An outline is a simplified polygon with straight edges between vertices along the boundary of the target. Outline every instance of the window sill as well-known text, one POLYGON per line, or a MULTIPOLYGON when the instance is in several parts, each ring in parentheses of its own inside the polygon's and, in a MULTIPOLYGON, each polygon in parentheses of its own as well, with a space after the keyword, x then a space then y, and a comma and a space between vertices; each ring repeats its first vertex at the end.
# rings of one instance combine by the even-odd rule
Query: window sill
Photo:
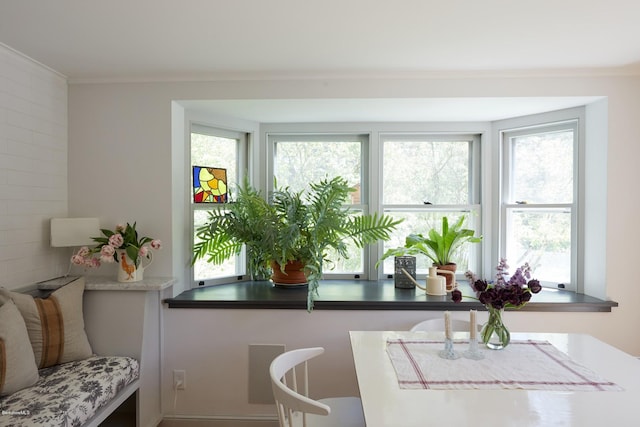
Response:
MULTIPOLYGON (((465 297, 461 303, 454 303, 449 296, 427 296, 421 289, 405 289, 395 288, 392 280, 371 281, 355 280, 325 280, 320 283, 319 294, 314 306, 314 310, 400 310, 467 311, 471 309, 483 310, 484 306, 477 301, 465 297)), ((186 291, 175 297, 163 300, 171 308, 256 309, 306 309, 307 287, 285 289, 274 287, 272 283, 267 281, 259 282, 245 281, 235 283, 194 288, 186 291)), ((611 312, 613 307, 618 307, 618 302, 603 300, 585 295, 561 290, 544 289, 538 294, 534 295, 531 301, 519 310, 524 311, 555 312, 611 312)), ((461 286, 464 295, 471 295, 471 290, 464 282, 461 286)))

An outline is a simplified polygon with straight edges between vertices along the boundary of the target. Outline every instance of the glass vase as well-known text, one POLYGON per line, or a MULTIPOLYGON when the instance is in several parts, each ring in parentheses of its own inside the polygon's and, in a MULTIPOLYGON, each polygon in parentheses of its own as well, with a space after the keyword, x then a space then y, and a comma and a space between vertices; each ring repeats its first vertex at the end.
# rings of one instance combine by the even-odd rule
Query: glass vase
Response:
POLYGON ((483 326, 480 333, 482 341, 488 349, 499 350, 504 348, 510 343, 510 335, 509 331, 503 322, 503 315, 504 309, 499 309, 487 306, 489 317, 487 322, 483 326))

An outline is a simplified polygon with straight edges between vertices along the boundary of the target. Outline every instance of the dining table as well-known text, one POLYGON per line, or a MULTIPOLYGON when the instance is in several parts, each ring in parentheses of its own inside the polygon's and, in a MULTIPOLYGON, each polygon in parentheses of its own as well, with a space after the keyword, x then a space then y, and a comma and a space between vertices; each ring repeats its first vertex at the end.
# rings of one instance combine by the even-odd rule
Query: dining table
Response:
POLYGON ((640 426, 640 360, 588 334, 574 333, 512 333, 510 343, 504 349, 492 350, 474 340, 470 341, 470 332, 452 332, 448 338, 441 331, 349 331, 358 385, 367 427, 484 426, 498 427, 557 426, 593 427, 612 426, 640 426))

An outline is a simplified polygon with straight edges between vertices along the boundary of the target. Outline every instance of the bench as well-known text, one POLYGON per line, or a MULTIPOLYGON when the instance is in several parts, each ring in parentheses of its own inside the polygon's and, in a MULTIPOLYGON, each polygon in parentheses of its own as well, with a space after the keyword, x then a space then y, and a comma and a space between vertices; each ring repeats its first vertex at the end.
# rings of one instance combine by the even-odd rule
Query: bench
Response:
MULTIPOLYGON (((140 384, 140 362, 131 356, 94 355, 84 331, 82 308, 82 295, 84 291, 84 279, 79 279, 63 289, 51 293, 55 298, 40 298, 25 294, 0 289, 0 395, 0 426, 30 427, 35 426, 97 426, 103 423, 128 401, 135 400, 140 384), (15 333, 23 330, 28 334, 28 340, 22 337, 22 347, 15 333), (24 371, 26 377, 24 382, 15 374, 24 371), (29 347, 31 360, 26 356, 25 347, 29 347), (57 315, 47 315, 51 311, 58 311, 57 315), (58 328, 53 321, 59 317, 58 328), (38 317, 37 325, 32 317, 38 317), (18 326, 12 328, 11 323, 18 326)), ((137 415, 133 413, 131 425, 135 425, 137 415)))
POLYGON ((62 426, 98 426, 138 389, 139 366, 137 360, 128 357, 106 356, 93 356, 89 358, 57 365, 39 370, 39 380, 33 385, 0 398, 0 426, 41 426, 45 427, 62 426))

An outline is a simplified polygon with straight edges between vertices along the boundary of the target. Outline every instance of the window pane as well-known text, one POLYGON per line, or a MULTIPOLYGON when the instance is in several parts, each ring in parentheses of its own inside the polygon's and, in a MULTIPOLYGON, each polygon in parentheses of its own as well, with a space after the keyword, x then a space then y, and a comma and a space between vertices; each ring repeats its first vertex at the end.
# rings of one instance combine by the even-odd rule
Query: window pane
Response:
POLYGON ((511 138, 512 150, 512 161, 511 168, 513 176, 512 185, 512 203, 518 201, 525 201, 529 203, 573 203, 573 152, 574 140, 573 130, 562 130, 564 131, 533 134, 511 138))
POLYGON ((395 140, 393 141, 384 141, 383 182, 384 204, 420 204, 428 202, 435 205, 450 204, 469 204, 470 189, 469 185, 470 141, 409 141, 395 140))
MULTIPOLYGON (((208 279, 238 275, 236 271, 236 265, 238 261, 235 257, 220 265, 206 262, 206 258, 198 260, 193 267, 195 281, 203 281, 208 279)), ((208 217, 208 211, 204 210, 197 210, 193 212, 194 216, 194 230, 198 227, 204 224, 208 217)), ((194 242, 198 241, 194 231, 194 242)))
POLYGON ((325 178, 332 178, 336 176, 343 176, 350 185, 360 189, 362 172, 361 157, 362 145, 360 141, 279 141, 275 144, 274 167, 274 174, 279 187, 290 187, 294 192, 307 188, 309 182, 317 182, 325 178))
MULTIPOLYGON (((234 190, 237 186, 239 154, 239 139, 217 136, 196 132, 191 132, 191 166, 203 166, 227 169, 228 190, 231 201, 234 196, 234 190)), ((200 281, 244 274, 244 267, 241 268, 240 260, 234 257, 221 265, 206 262, 206 258, 198 260, 193 267, 195 281, 200 281)), ((194 204, 191 195, 191 205, 193 209, 194 242, 196 242, 195 229, 205 223, 208 217, 208 210, 201 209, 207 205, 194 204)), ((211 129, 211 133, 215 133, 216 129, 211 129)))
MULTIPOLYGON (((355 140, 349 141, 347 136, 343 139, 327 138, 333 140, 307 139, 299 141, 277 141, 274 146, 274 173, 278 187, 290 187, 293 191, 308 190, 308 184, 337 176, 341 176, 345 178, 350 186, 355 187, 357 191, 351 194, 350 204, 362 204, 361 197, 362 162, 362 146, 361 137, 357 136, 355 140)), ((331 250, 328 254, 328 258, 334 263, 326 263, 323 270, 325 274, 362 274, 364 270, 363 250, 347 242, 349 258, 340 257, 331 250)))
MULTIPOLYGON (((327 252, 327 258, 334 262, 332 263, 325 263, 323 270, 325 274, 363 274, 364 270, 363 250, 357 247, 354 243, 349 240, 345 241, 347 248, 347 253, 349 254, 349 258, 345 258, 338 255, 337 251, 330 248, 327 252)), ((361 211, 354 210, 352 215, 358 215, 362 213, 361 211)))
POLYGON ((205 166, 227 169, 228 189, 236 188, 238 175, 237 171, 238 157, 238 140, 229 138, 196 133, 191 133, 191 166, 205 166))
MULTIPOLYGON (((406 237, 412 233, 427 235, 432 228, 441 229, 442 221, 442 216, 447 216, 450 225, 455 223, 462 215, 466 215, 467 219, 464 224, 464 228, 474 229, 470 219, 471 215, 469 213, 457 212, 408 212, 392 211, 387 213, 398 219, 402 218, 406 219, 397 228, 390 240, 384 243, 384 253, 389 249, 404 246, 406 237)), ((472 248, 471 244, 467 244, 462 247, 460 252, 453 257, 457 265, 457 275, 475 267, 469 265, 470 256, 472 248)), ((417 274, 428 274, 428 268, 433 264, 431 260, 425 256, 419 255, 416 258, 416 270, 417 274)), ((383 272, 385 275, 394 273, 394 258, 389 258, 384 261, 384 268, 383 272)))
POLYGON ((509 209, 507 213, 508 219, 507 242, 507 252, 506 257, 513 270, 525 262, 530 264, 538 280, 556 283, 569 283, 571 271, 571 211, 563 209, 537 209, 515 210, 509 209))

